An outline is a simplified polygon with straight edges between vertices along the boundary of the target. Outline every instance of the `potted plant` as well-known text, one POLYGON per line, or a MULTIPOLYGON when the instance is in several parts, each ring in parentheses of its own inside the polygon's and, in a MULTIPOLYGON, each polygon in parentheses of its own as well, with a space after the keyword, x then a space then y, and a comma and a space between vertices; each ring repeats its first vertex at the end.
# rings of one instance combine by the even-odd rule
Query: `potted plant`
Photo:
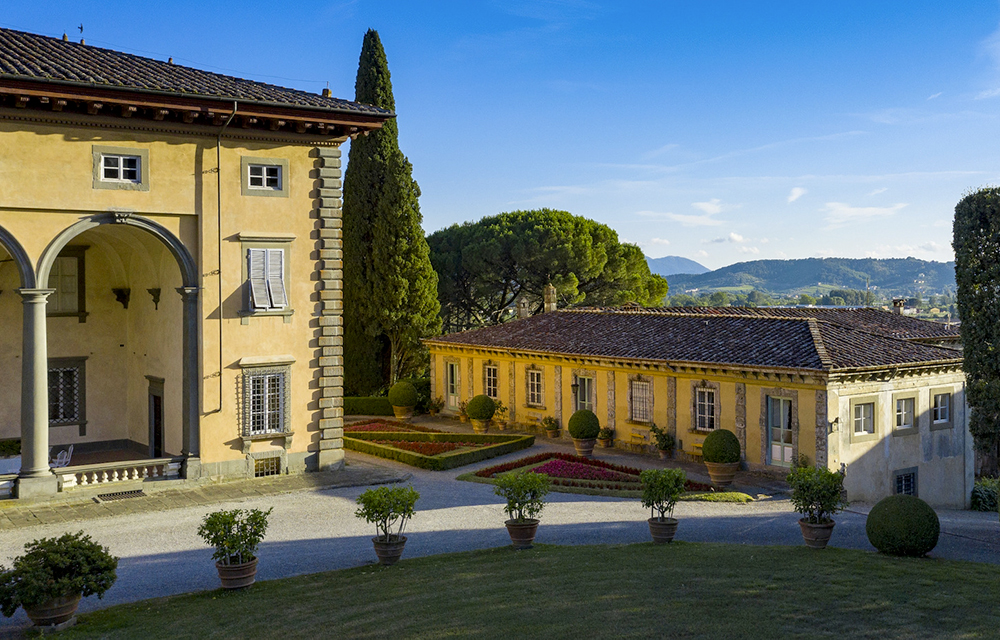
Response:
POLYGON ((444 400, 440 397, 435 397, 435 398, 428 400, 428 412, 432 417, 438 414, 444 406, 444 400))
POLYGON ((729 486, 733 482, 736 473, 740 466, 741 454, 741 449, 739 441, 733 432, 721 428, 713 431, 705 438, 702 447, 702 453, 712 484, 719 488, 729 486))
POLYGON ((415 407, 418 401, 418 395, 415 387, 410 382, 404 381, 399 381, 390 388, 388 395, 389 402, 393 409, 394 415, 397 419, 407 419, 412 418, 415 407))
POLYGON ((497 427, 501 431, 505 430, 507 425, 507 420, 509 413, 509 409, 503 404, 501 400, 497 399, 495 401, 495 412, 493 418, 493 422, 497 427))
POLYGON ((614 432, 608 428, 601 428, 597 437, 597 441, 599 445, 605 448, 609 448, 613 447, 614 432))
POLYGON ((640 477, 642 484, 642 505, 651 509, 651 517, 647 520, 654 543, 659 544, 671 542, 676 532, 678 521, 673 517, 673 511, 679 499, 685 490, 686 474, 682 469, 667 468, 669 469, 648 469, 641 472, 640 477))
POLYGON ((659 453, 661 459, 666 459, 671 458, 675 447, 675 441, 674 437, 663 429, 654 424, 650 425, 650 431, 653 435, 655 441, 655 445, 659 453))
POLYGON ((572 438, 577 455, 586 458, 592 458, 596 439, 601 429, 598 417, 594 412, 586 409, 581 409, 574 412, 568 422, 568 430, 572 438))
POLYGON ((223 589, 237 589, 250 586, 255 582, 258 560, 256 554, 258 546, 265 536, 268 524, 268 518, 274 509, 270 508, 266 511, 255 509, 220 510, 206 515, 197 532, 206 543, 215 548, 213 556, 223 589))
POLYGON ((387 566, 395 564, 402 555, 407 538, 402 535, 407 522, 415 513, 415 504, 420 494, 411 486, 404 487, 400 486, 392 487, 383 486, 367 490, 360 495, 356 501, 359 507, 355 512, 355 516, 375 525, 377 534, 372 540, 380 564, 387 566))
POLYGON ((461 401, 458 405, 459 418, 462 423, 468 422, 469 418, 467 412, 467 407, 468 403, 465 401, 461 401))
POLYGON ((488 396, 481 394, 472 398, 468 403, 466 408, 466 412, 472 422, 475 433, 484 434, 488 432, 490 420, 495 413, 496 408, 494 400, 488 396))
POLYGON ((507 503, 504 509, 508 517, 505 524, 515 549, 527 549, 531 548, 539 522, 537 518, 545 504, 544 496, 549 492, 550 480, 546 474, 529 472, 510 472, 497 477, 494 494, 506 499, 507 503))
POLYGON ((822 549, 826 547, 835 524, 831 516, 847 507, 848 503, 844 498, 844 471, 833 472, 826 468, 806 466, 795 466, 785 479, 792 487, 791 501, 796 511, 803 515, 799 522, 806 545, 814 549, 822 549))
POLYGON ((101 598, 115 581, 118 559, 110 554, 107 548, 94 542, 81 531, 74 534, 66 534, 58 538, 42 538, 25 544, 25 554, 16 558, 10 570, 0 566, 0 611, 6 617, 12 617, 19 607, 23 607, 28 616, 36 626, 60 625, 72 619, 82 598, 94 594, 101 598))
POLYGON ((560 430, 558 421, 553 416, 546 416, 540 420, 541 426, 549 438, 559 438, 560 430))

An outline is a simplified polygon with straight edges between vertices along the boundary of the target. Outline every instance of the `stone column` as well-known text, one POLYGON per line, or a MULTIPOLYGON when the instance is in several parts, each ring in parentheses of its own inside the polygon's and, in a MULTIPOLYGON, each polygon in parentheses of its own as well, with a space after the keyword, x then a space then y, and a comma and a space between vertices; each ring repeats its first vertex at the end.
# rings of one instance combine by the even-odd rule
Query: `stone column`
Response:
POLYGON ((182 376, 182 454, 185 458, 184 465, 184 477, 190 479, 201 477, 200 462, 200 405, 199 354, 198 315, 199 287, 181 287, 176 289, 183 299, 182 376))
POLYGON ((17 498, 31 498, 54 494, 58 491, 58 480, 49 467, 48 372, 46 317, 47 299, 54 289, 18 289, 23 305, 22 386, 21 409, 22 465, 17 484, 17 498))

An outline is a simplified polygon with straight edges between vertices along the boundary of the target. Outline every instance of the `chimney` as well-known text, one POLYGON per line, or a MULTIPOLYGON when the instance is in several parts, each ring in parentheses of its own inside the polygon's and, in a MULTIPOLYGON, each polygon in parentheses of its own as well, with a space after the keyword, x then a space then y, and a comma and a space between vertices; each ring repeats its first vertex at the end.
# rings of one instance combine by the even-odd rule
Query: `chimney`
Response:
POLYGON ((528 301, 524 299, 520 299, 517 304, 517 315, 518 319, 524 319, 529 317, 530 315, 529 305, 528 301))
POLYGON ((905 305, 906 299, 904 298, 893 298, 892 302, 893 304, 893 309, 894 313, 898 315, 902 315, 902 312, 905 305))
POLYGON ((322 96, 326 98, 332 97, 331 96, 331 92, 329 88, 324 88, 322 91, 322 96))
POLYGON ((556 311, 557 306, 556 297, 556 288, 549 282, 544 289, 543 297, 544 303, 543 312, 548 313, 556 311))

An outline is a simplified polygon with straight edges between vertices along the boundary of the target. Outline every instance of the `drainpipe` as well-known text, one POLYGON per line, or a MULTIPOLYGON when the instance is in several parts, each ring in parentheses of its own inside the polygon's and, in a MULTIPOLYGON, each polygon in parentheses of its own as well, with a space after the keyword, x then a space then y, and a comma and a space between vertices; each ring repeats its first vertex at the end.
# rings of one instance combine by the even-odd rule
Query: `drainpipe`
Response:
POLYGON ((222 202, 221 193, 222 189, 221 180, 221 140, 225 131, 237 114, 238 102, 234 100, 232 112, 218 133, 216 149, 217 155, 217 254, 217 275, 219 310, 219 367, 219 407, 211 412, 222 412, 224 383, 222 374, 223 362, 223 324, 222 310, 223 300, 221 263, 222 251, 222 202))

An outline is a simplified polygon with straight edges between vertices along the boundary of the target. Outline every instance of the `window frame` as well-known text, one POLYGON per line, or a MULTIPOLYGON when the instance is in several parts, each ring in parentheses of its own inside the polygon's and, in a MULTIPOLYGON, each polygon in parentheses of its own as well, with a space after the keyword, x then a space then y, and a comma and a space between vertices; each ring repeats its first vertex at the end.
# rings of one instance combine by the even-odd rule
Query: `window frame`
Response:
POLYGON ((93 165, 93 189, 112 190, 141 191, 146 192, 150 191, 149 150, 144 148, 134 147, 124 147, 100 145, 92 145, 93 165), (137 158, 137 180, 132 180, 120 178, 104 178, 104 157, 137 158))
POLYGON ((484 394, 494 400, 499 400, 499 366, 491 361, 483 364, 483 386, 484 394))
POLYGON ((628 422, 637 424, 648 425, 653 423, 654 398, 653 393, 653 380, 641 376, 628 379, 628 407, 629 405, 628 422), (645 396, 642 400, 642 413, 646 416, 646 420, 642 418, 637 410, 640 406, 636 401, 635 385, 644 385, 646 388, 645 396))
POLYGON ((55 370, 77 370, 76 395, 75 401, 77 412, 73 420, 55 420, 51 419, 52 401, 52 392, 51 381, 47 380, 47 386, 49 398, 47 410, 48 414, 47 420, 49 428, 56 428, 70 426, 78 426, 79 436, 85 436, 87 422, 86 413, 86 365, 87 356, 71 357, 49 358, 47 365, 47 374, 51 374, 55 370))
POLYGON ((912 495, 915 497, 919 497, 919 478, 918 467, 912 467, 893 471, 892 488, 893 495, 897 495, 904 492, 900 492, 899 489, 900 480, 903 476, 912 475, 913 479, 912 484, 913 488, 913 492, 906 495, 912 495))
POLYGON ((953 428, 954 424, 954 409, 955 405, 954 398, 954 389, 949 387, 942 388, 932 388, 929 392, 929 405, 928 412, 930 420, 930 430, 944 430, 953 428), (935 403, 938 396, 948 396, 948 418, 943 420, 935 420, 935 414, 936 408, 935 403))
POLYGON ((525 400, 528 407, 544 409, 545 396, 544 371, 542 368, 535 366, 527 366, 525 372, 526 396, 525 400), (533 380, 537 375, 537 385, 533 385, 533 380), (532 388, 537 386, 537 392, 532 388))
POLYGON ((586 409, 592 412, 596 412, 596 376, 583 374, 579 375, 574 374, 573 378, 573 382, 579 385, 577 391, 573 396, 574 411, 586 409), (581 402, 582 393, 586 395, 581 402))
POLYGON ((71 245, 63 248, 57 256, 56 261, 52 261, 54 268, 59 258, 77 259, 77 311, 52 311, 51 301, 53 296, 58 294, 58 287, 51 286, 52 271, 49 275, 49 280, 46 284, 46 288, 55 289, 54 293, 50 295, 46 305, 46 317, 77 317, 80 323, 85 323, 86 319, 89 314, 86 309, 86 251, 90 246, 71 245))
MULTIPOLYGON (((285 323, 290 323, 294 312, 292 301, 291 276, 292 246, 295 236, 290 234, 268 234, 242 233, 238 236, 241 242, 243 295, 243 303, 240 312, 241 324, 249 324, 250 317, 283 316, 285 323), (281 285, 285 300, 284 306, 255 307, 250 265, 251 251, 265 250, 265 256, 271 255, 271 251, 281 251, 281 285)), ((263 280, 260 284, 264 287, 269 303, 272 302, 270 288, 271 278, 268 267, 268 258, 265 257, 263 280)))
POLYGON ((880 409, 880 405, 878 396, 864 396, 850 399, 849 417, 848 415, 850 443, 857 443, 873 441, 879 438, 880 432, 880 422, 879 417, 880 409), (872 433, 864 432, 858 433, 855 429, 855 420, 856 406, 872 404, 872 433))
POLYGON ((917 392, 910 392, 904 393, 893 394, 892 399, 893 418, 891 422, 893 435, 898 436, 913 435, 919 433, 920 411, 917 392), (909 401, 912 405, 911 425, 904 427, 899 426, 900 413, 899 410, 899 403, 909 401))
POLYGON ((246 196, 277 197, 289 197, 289 185, 290 181, 289 160, 282 158, 273 158, 241 156, 241 195, 246 196), (279 188, 274 188, 263 186, 251 186, 251 167, 263 167, 265 175, 264 182, 266 186, 266 169, 270 167, 277 168, 278 172, 279 188))
POLYGON ((284 436, 290 433, 291 379, 291 364, 275 364, 243 366, 241 377, 241 411, 242 423, 240 427, 241 436, 245 439, 266 439, 284 436), (264 409, 265 423, 276 415, 280 423, 277 427, 270 428, 266 426, 263 430, 255 430, 253 426, 256 414, 254 410, 255 381, 262 380, 264 385, 262 404, 266 404, 272 391, 269 382, 276 379, 278 386, 274 391, 278 394, 279 407, 276 411, 264 409))

